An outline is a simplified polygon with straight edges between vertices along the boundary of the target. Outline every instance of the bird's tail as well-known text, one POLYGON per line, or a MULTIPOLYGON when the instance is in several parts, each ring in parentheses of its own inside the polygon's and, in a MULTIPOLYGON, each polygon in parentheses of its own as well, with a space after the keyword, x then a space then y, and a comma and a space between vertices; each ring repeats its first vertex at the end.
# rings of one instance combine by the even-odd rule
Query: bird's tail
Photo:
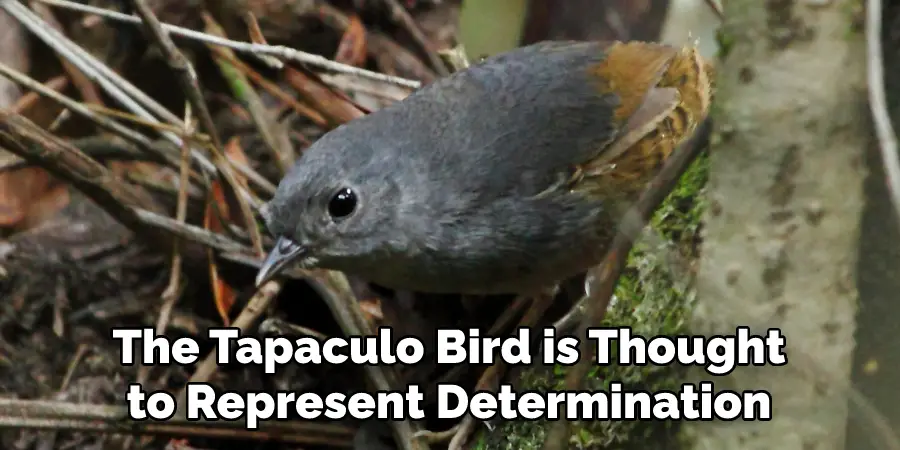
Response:
POLYGON ((662 125, 668 128, 666 132, 672 135, 672 145, 660 150, 665 151, 663 159, 667 158, 678 144, 683 140, 691 136, 697 126, 708 114, 712 98, 714 72, 711 64, 702 57, 696 47, 684 47, 673 59, 659 83, 659 87, 672 87, 678 90, 680 101, 669 117, 670 123, 662 125))
POLYGON ((610 145, 598 159, 581 168, 581 176, 595 178, 594 182, 584 184, 604 191, 605 198, 615 197, 622 200, 632 200, 643 191, 646 185, 681 142, 689 138, 708 113, 712 99, 713 81, 713 69, 710 63, 703 58, 695 47, 689 46, 673 52, 657 83, 644 98, 642 108, 646 107, 652 114, 642 113, 640 107, 636 110, 623 135, 610 145), (658 114, 653 114, 654 107, 658 114))

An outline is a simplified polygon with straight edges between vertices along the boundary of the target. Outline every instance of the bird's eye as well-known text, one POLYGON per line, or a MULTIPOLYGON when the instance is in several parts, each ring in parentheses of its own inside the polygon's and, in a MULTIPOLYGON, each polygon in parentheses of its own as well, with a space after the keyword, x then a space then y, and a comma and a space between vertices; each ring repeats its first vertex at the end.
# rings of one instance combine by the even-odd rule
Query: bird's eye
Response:
POLYGON ((353 213, 357 205, 357 197, 351 188, 343 188, 334 195, 329 202, 328 207, 328 211, 331 217, 335 219, 338 219, 346 217, 353 213))

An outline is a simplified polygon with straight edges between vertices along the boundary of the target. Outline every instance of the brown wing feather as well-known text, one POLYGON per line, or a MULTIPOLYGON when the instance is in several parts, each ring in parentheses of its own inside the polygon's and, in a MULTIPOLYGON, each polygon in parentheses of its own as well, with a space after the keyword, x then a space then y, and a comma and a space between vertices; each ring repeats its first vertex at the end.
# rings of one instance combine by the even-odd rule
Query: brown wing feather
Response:
POLYGON ((661 80, 673 59, 678 53, 678 48, 662 44, 642 42, 630 42, 626 43, 614 42, 606 50, 606 58, 595 66, 592 72, 601 92, 614 92, 620 99, 620 103, 615 112, 615 117, 618 123, 624 124, 642 105, 646 96, 661 80))
MULTIPOLYGON (((648 77, 653 70, 658 70, 659 58, 647 58, 658 65, 640 72, 644 78, 635 85, 644 86, 651 80, 656 84, 646 87, 646 95, 637 95, 628 102, 623 102, 623 115, 627 111, 628 120, 623 132, 598 158, 581 168, 581 181, 575 189, 599 192, 611 199, 634 200, 668 157, 681 142, 692 134, 699 123, 708 113, 712 97, 712 66, 702 58, 695 47, 686 47, 679 50, 673 48, 673 56, 666 60, 659 77, 648 77), (672 104, 673 96, 677 100, 672 104)), ((649 54, 656 54, 658 50, 651 50, 659 44, 646 44, 649 54)), ((640 56, 644 51, 635 51, 640 56)), ((632 56, 638 62, 639 56, 632 56)))

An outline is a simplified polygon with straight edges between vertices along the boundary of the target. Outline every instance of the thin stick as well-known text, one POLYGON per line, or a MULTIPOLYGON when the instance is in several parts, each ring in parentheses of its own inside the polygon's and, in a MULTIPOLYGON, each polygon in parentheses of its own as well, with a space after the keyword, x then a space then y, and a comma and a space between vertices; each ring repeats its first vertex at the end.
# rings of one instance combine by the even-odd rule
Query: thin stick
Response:
POLYGON ((216 48, 212 51, 250 78, 255 83, 280 100, 292 108, 298 113, 309 119, 316 125, 323 128, 328 127, 328 122, 320 112, 303 104, 282 89, 275 83, 267 79, 238 59, 225 53, 220 48, 216 48))
MULTIPOLYGON (((173 124, 182 125, 177 117, 151 98, 62 34, 48 26, 43 20, 26 7, 15 0, 0 0, 0 7, 16 19, 56 52, 70 61, 80 70, 96 82, 111 96, 135 114, 151 122, 157 120, 145 107, 153 111, 173 124)), ((208 173, 214 173, 216 168, 201 152, 194 150, 191 157, 208 173)), ((163 136, 180 147, 182 141, 173 133, 164 131, 163 136)))
POLYGON ((61 383, 59 391, 61 392, 67 389, 79 364, 88 350, 88 346, 85 344, 79 344, 74 355, 71 360, 61 383))
MULTIPOLYGON (((172 312, 181 292, 182 252, 182 240, 175 236, 172 241, 172 252, 170 272, 168 284, 161 295, 163 301, 155 328, 155 335, 165 335, 165 331, 168 326, 172 312)), ((186 219, 188 198, 188 189, 190 169, 190 148, 185 141, 182 147, 181 162, 176 209, 176 220, 180 223, 185 223, 186 219)), ((185 128, 183 132, 185 136, 193 135, 194 130, 192 125, 190 103, 185 105, 185 128)), ((138 373, 137 382, 143 385, 149 376, 151 367, 143 364, 138 373)))
POLYGON ((201 227, 187 223, 181 223, 170 217, 140 208, 132 208, 133 213, 142 225, 155 228, 164 231, 171 236, 176 237, 224 252, 231 254, 233 260, 255 267, 253 263, 237 256, 248 256, 250 248, 222 234, 210 232, 201 227))
MULTIPOLYGON (((393 84, 415 89, 420 87, 421 83, 417 81, 379 73, 336 62, 323 57, 283 46, 273 46, 236 41, 214 36, 188 29, 167 24, 162 24, 163 28, 172 34, 216 45, 227 47, 239 52, 250 54, 261 54, 274 56, 284 59, 294 61, 334 72, 347 74, 386 83, 393 84)), ((140 19, 134 16, 80 4, 65 0, 37 0, 50 5, 75 10, 92 14, 123 22, 136 24, 140 23, 140 19)))
POLYGON ((124 126, 113 120, 98 114, 87 106, 72 99, 54 90, 0 62, 0 75, 5 77, 43 96, 51 99, 59 103, 69 110, 89 120, 114 133, 135 144, 154 161, 166 164, 173 167, 177 167, 167 154, 163 153, 160 149, 153 145, 150 139, 124 126))
POLYGON ((174 236, 231 254, 233 259, 258 268, 259 262, 256 258, 251 262, 236 256, 249 254, 247 247, 227 237, 187 223, 181 223, 170 217, 160 214, 161 209, 152 198, 142 191, 124 182, 71 144, 50 134, 20 115, 0 109, 0 145, 35 165, 39 165, 61 179, 65 180, 84 193, 120 223, 134 231, 149 233, 151 240, 168 239, 174 236))
MULTIPOLYGON (((218 149, 222 148, 221 140, 215 127, 210 113, 204 101, 198 78, 192 66, 160 27, 159 21, 153 12, 143 0, 131 0, 133 7, 141 18, 145 28, 162 52, 170 67, 176 72, 182 85, 183 91, 198 117, 200 126, 210 137, 213 146, 218 149)), ((177 123, 177 119, 172 122, 177 123)))
MULTIPOLYGON (((283 285, 277 280, 271 280, 260 287, 240 313, 231 326, 240 329, 242 333, 258 320, 281 290, 283 285)), ((215 349, 207 355, 207 357, 197 365, 188 383, 207 382, 216 371, 218 366, 216 362, 217 357, 215 349)), ((186 388, 180 391, 178 395, 179 401, 176 403, 183 406, 186 402, 186 388)), ((179 410, 183 409, 179 406, 179 410)))
MULTIPOLYGON (((87 104, 87 108, 97 113, 107 116, 123 120, 133 124, 153 129, 158 132, 167 132, 175 134, 181 139, 187 139, 196 145, 208 145, 209 141, 209 137, 201 133, 195 133, 190 136, 183 136, 184 125, 175 125, 161 122, 154 120, 148 120, 133 114, 120 110, 99 105, 87 104)), ((179 144, 177 148, 182 147, 179 144)))
MULTIPOLYGON (((10 108, 13 112, 22 113, 33 106, 40 98, 40 94, 33 91, 29 91, 17 100, 10 108)), ((57 93, 66 88, 69 84, 69 78, 65 75, 59 75, 43 83, 39 84, 49 90, 57 93)))
MULTIPOLYGON (((67 73, 73 84, 80 93, 85 102, 102 106, 103 102, 95 86, 86 75, 82 72, 73 64, 64 57, 60 56, 60 61, 66 73, 67 73)), ((62 30, 61 24, 56 20, 51 9, 46 6, 35 1, 30 1, 31 7, 44 18, 44 20, 57 30, 62 30)))
MULTIPOLYGON (((277 128, 269 112, 258 94, 244 74, 222 58, 215 57, 216 53, 213 53, 215 61, 219 67, 221 74, 228 82, 235 97, 244 104, 255 126, 267 148, 277 164, 282 175, 287 172, 296 156, 287 139, 279 141, 274 134, 277 128)), ((218 35, 224 36, 225 32, 212 16, 205 12, 201 15, 206 25, 206 29, 218 35)), ((233 52, 228 49, 222 48, 223 53, 233 55, 233 52)))
POLYGON ((724 13, 718 1, 719 0, 705 0, 706 5, 716 14, 717 18, 721 20, 724 19, 724 13))
POLYGON ((163 210, 152 197, 124 182, 99 163, 84 154, 72 145, 51 134, 20 115, 0 110, 0 145, 26 159, 38 164, 54 175, 69 182, 76 188, 83 192, 114 218, 133 231, 156 233, 147 228, 137 216, 131 206, 138 206, 158 212, 163 210))
POLYGON ((74 64, 87 76, 95 80, 106 90, 119 101, 126 105, 136 113, 140 110, 146 114, 148 119, 154 118, 142 108, 146 107, 160 117, 174 124, 181 125, 178 117, 135 86, 120 76, 114 71, 59 31, 53 28, 39 16, 25 6, 14 0, 0 0, 0 5, 49 46, 74 64))
MULTIPOLYGON (((247 26, 248 36, 251 42, 260 44, 267 45, 265 38, 256 18, 251 11, 247 10, 241 14, 242 18, 247 26)), ((284 63, 281 61, 268 55, 255 54, 259 59, 269 65, 272 69, 280 70, 284 68, 284 63)), ((226 37, 224 34, 219 37, 226 37)))
POLYGON ((2 398, 0 402, 0 428, 22 429, 65 430, 116 434, 185 436, 265 441, 277 441, 296 445, 323 446, 350 450, 354 429, 343 425, 326 423, 313 423, 301 421, 261 421, 259 430, 246 430, 244 421, 188 421, 176 418, 163 422, 129 420, 126 406, 119 406, 40 400, 26 400, 2 398))
POLYGON ((900 219, 900 164, 897 139, 888 111, 885 91, 882 40, 882 0, 868 0, 866 8, 866 32, 869 102, 878 141, 892 201, 896 213, 900 219))
POLYGON ((418 25, 406 9, 396 0, 382 0, 389 11, 391 20, 397 23, 408 32, 413 39, 420 47, 427 57, 433 69, 441 76, 447 76, 449 72, 443 60, 437 52, 433 49, 431 44, 418 25))
POLYGON ((260 255, 264 254, 261 234, 247 199, 240 193, 244 190, 242 184, 237 181, 224 153, 222 143, 211 114, 203 98, 199 80, 195 71, 186 58, 176 47, 169 36, 161 29, 159 20, 144 0, 130 0, 135 10, 141 18, 147 31, 162 51, 171 68, 178 74, 184 93, 198 117, 201 128, 210 136, 213 153, 220 164, 217 165, 218 172, 234 194, 245 222, 246 230, 249 234, 255 250, 260 255))
MULTIPOLYGON (((108 93, 137 115, 151 122, 157 121, 139 102, 173 124, 181 127, 185 126, 180 119, 125 79, 59 32, 51 28, 39 17, 26 7, 14 0, 0 0, 0 7, 6 11, 62 56, 67 58, 88 76, 95 80, 108 93)), ((212 174, 221 170, 198 150, 192 148, 192 157, 206 173, 212 174)), ((243 210, 247 202, 253 202, 254 207, 258 208, 254 198, 246 189, 236 189, 237 199, 243 210)), ((180 147, 183 141, 173 132, 161 132, 162 136, 180 147)), ((249 221, 253 215, 245 214, 249 221)), ((177 160, 171 166, 178 167, 177 160)), ((226 173, 228 165, 222 165, 226 173)), ((252 230, 257 229, 254 223, 252 230)), ((228 183, 229 188, 233 185, 228 183)), ((252 237, 254 232, 250 231, 252 237)))

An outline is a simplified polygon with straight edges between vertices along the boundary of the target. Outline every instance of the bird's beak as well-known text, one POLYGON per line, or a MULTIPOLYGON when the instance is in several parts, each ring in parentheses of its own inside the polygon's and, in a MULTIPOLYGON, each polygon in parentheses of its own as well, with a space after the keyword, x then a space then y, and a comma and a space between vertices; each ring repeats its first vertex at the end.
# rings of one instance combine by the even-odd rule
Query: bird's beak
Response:
POLYGON ((264 260, 256 278, 256 286, 258 287, 270 280, 279 273, 287 266, 298 258, 306 253, 306 248, 284 237, 279 237, 273 248, 264 260))

